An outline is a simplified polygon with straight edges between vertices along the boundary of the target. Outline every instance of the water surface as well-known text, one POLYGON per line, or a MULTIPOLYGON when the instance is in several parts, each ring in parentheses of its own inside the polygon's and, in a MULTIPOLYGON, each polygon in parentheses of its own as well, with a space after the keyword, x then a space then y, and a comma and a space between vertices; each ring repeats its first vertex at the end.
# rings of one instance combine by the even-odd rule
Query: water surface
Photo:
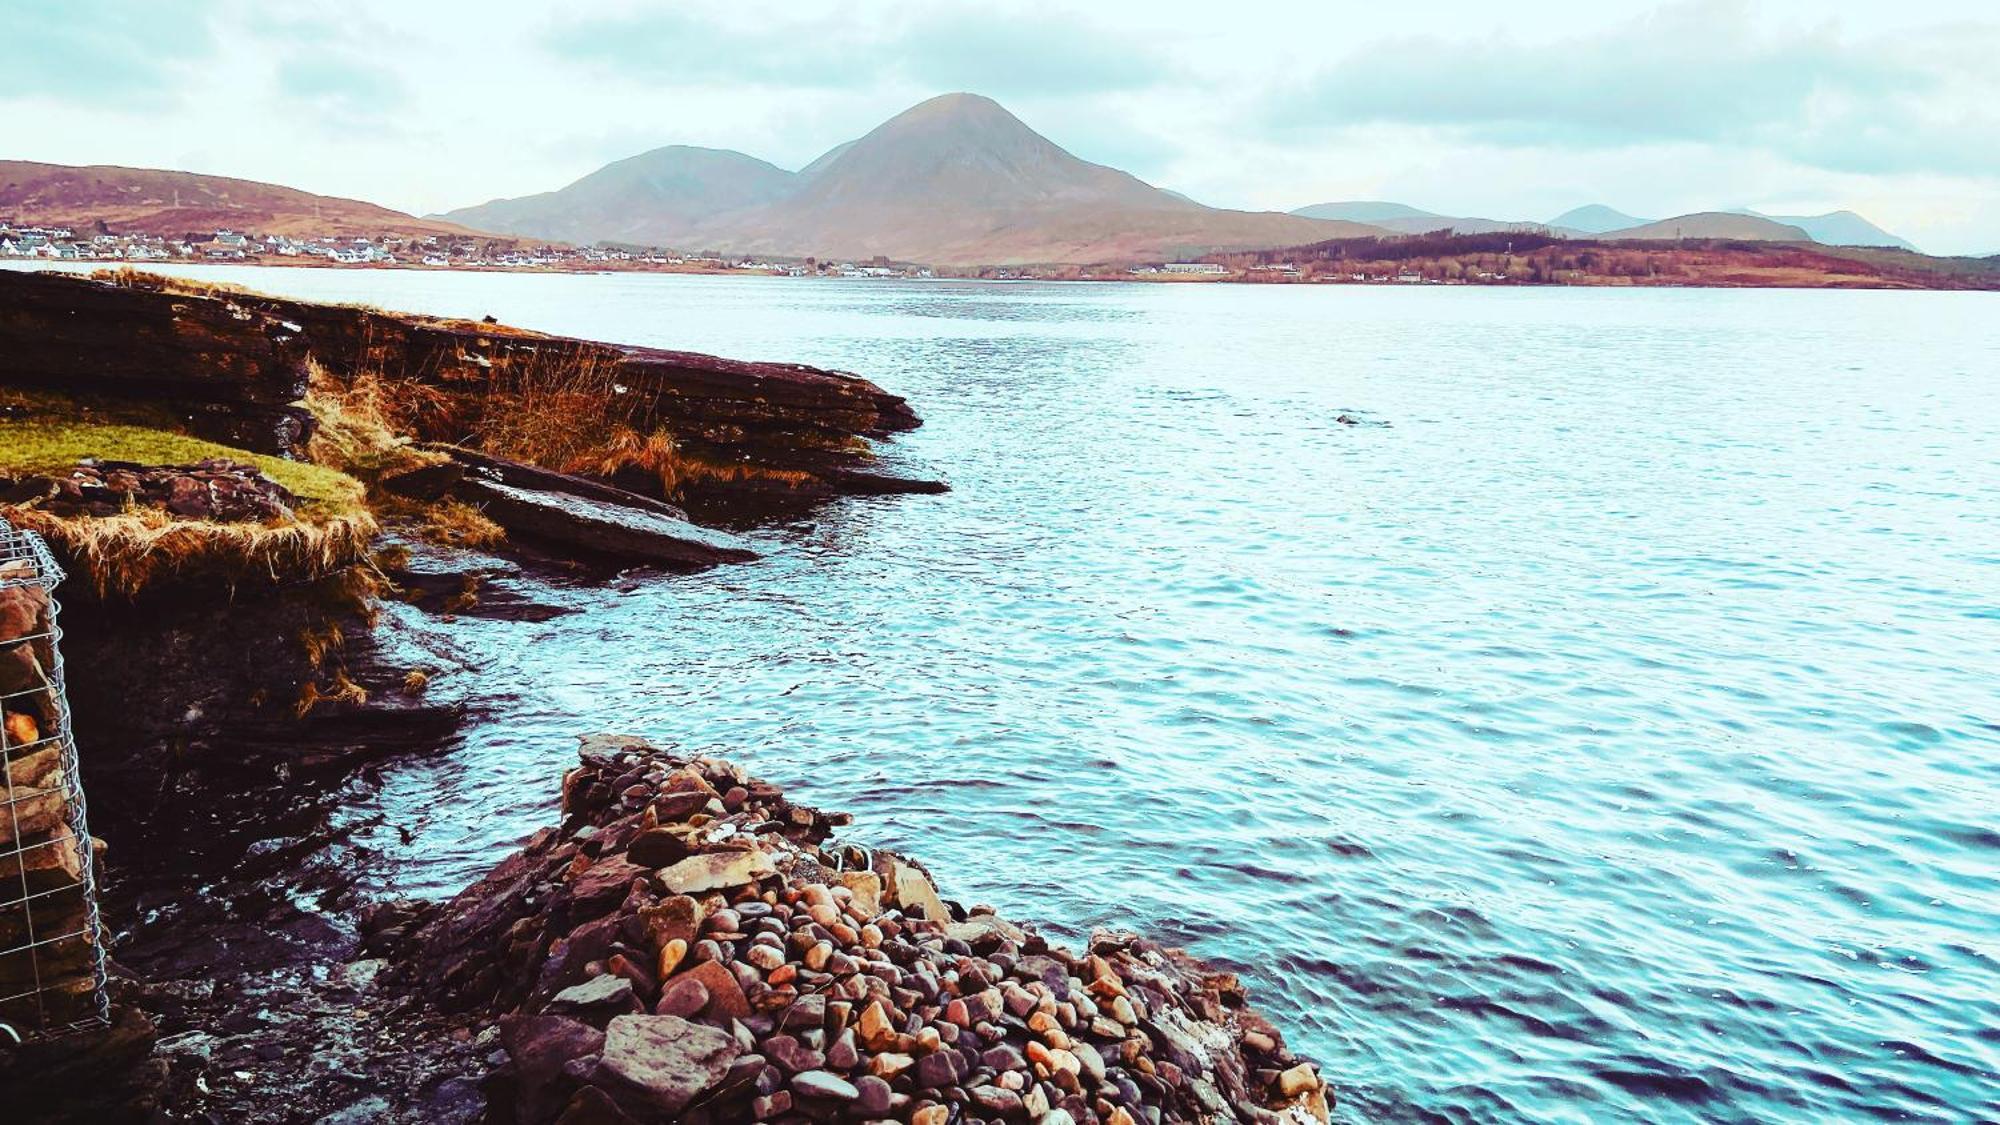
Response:
POLYGON ((922 856, 954 897, 990 902, 1072 939, 1099 925, 1142 929, 1242 971, 1257 1002, 1330 1071, 1345 1121, 1980 1120, 2000 1099, 2000 308, 1988 294, 1436 289, 844 282, 735 278, 191 269, 283 293, 501 320, 559 332, 851 369, 911 398, 928 425, 892 443, 894 462, 953 482, 950 496, 846 500, 796 523, 754 531, 765 560, 692 577, 649 576, 578 598, 587 612, 543 623, 460 622, 445 655, 472 664, 493 715, 450 757, 391 769, 379 800, 415 841, 379 831, 385 889, 448 895, 543 822, 576 732, 615 726, 685 751, 731 755, 817 804, 856 812, 855 835, 922 856))

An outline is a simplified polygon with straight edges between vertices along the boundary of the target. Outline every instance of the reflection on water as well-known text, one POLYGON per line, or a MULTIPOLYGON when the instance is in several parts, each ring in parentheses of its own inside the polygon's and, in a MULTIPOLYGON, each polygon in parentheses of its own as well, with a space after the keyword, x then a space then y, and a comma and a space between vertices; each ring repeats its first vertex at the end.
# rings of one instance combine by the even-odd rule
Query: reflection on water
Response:
POLYGON ((757 535, 769 556, 759 564, 611 589, 586 613, 542 623, 462 622, 456 635, 496 713, 453 757, 393 769, 381 800, 415 842, 381 831, 385 886, 448 894, 542 822, 574 732, 617 726, 683 749, 732 755, 817 803, 858 813, 856 833, 925 857, 950 891, 1080 935, 1096 924, 1142 928, 1242 970, 1271 1014, 1331 1069, 1347 1120, 1969 1120, 2000 1104, 2000 830, 2000 322, 1982 294, 1533 291, 849 283, 732 279, 208 270, 258 287, 860 372, 911 398, 929 423, 890 453, 955 483, 950 496, 855 500, 757 535))

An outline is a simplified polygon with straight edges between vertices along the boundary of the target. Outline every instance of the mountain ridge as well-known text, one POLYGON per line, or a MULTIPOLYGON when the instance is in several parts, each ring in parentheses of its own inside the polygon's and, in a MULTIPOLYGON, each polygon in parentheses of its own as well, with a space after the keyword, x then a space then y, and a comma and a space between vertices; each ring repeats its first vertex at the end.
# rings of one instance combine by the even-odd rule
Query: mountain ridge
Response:
MULTIPOLYGON (((786 189, 695 215, 670 194, 639 202, 646 219, 609 207, 579 218, 588 203, 580 189, 606 168, 555 192, 445 212, 445 219, 493 221, 496 213, 517 233, 556 238, 557 214, 572 216, 566 230, 575 241, 635 241, 748 254, 894 259, 950 266, 1138 261, 1386 232, 1364 224, 1208 207, 1146 183, 1127 172, 1081 159, 1037 132, 989 97, 965 92, 938 95, 896 115, 861 137, 834 147, 796 173, 782 173, 786 189)), ((706 150, 754 160, 731 150, 706 150)))
POLYGON ((518 235, 577 243, 670 241, 713 215, 779 197, 792 189, 793 173, 734 150, 670 144, 608 164, 557 190, 511 199, 498 199, 440 214, 442 220, 518 235))

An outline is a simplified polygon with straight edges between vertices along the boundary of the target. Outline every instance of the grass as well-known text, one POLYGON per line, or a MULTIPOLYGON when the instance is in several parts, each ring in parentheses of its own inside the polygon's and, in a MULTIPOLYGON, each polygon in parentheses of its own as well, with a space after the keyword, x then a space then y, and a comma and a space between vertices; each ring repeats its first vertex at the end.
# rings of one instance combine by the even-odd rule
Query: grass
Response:
POLYGON ((40 418, 0 421, 0 475, 61 474, 86 457, 154 465, 183 465, 215 457, 253 464, 301 500, 295 519, 259 524, 181 520, 155 508, 138 509, 111 516, 58 516, 30 506, 7 508, 8 521, 44 535, 103 596, 135 597, 161 578, 214 578, 230 583, 276 583, 323 578, 363 560, 378 525, 367 507, 362 484, 338 469, 269 457, 159 429, 123 424, 40 418))
POLYGON ((167 431, 131 425, 39 418, 20 420, 0 420, 0 475, 54 474, 67 472, 85 458, 127 461, 150 465, 185 465, 214 457, 252 464, 303 501, 339 510, 357 509, 365 493, 358 481, 337 469, 253 453, 167 431))

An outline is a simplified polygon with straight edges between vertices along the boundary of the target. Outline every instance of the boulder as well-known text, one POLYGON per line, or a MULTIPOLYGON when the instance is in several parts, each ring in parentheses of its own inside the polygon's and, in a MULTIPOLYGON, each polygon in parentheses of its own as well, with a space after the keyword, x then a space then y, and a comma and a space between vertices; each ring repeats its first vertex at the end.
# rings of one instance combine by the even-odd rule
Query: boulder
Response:
POLYGON ((677 1115, 699 1096, 727 1076, 731 1064, 743 1049, 729 1033, 670 1015, 622 1015, 609 1022, 593 1082, 665 1118, 677 1115))
POLYGON ((770 857, 761 850, 741 850, 704 853, 692 856, 659 872, 659 880, 670 891, 679 895, 689 895, 744 885, 776 873, 770 857))

